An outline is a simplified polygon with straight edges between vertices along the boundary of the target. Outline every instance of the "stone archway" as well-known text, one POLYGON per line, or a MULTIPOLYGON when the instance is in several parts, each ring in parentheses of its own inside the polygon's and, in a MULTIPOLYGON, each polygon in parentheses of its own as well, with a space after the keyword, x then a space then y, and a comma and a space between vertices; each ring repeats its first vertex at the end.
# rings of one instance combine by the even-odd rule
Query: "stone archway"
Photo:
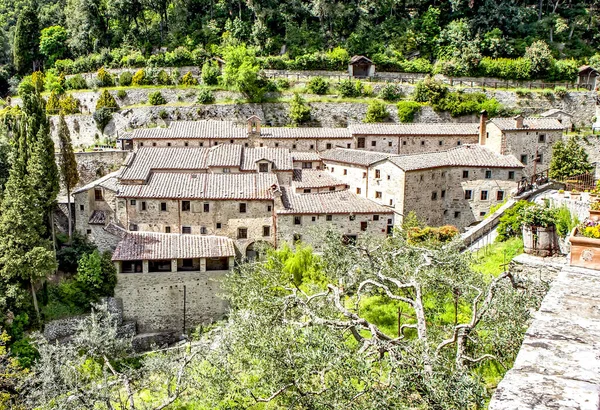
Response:
POLYGON ((263 254, 267 248, 273 248, 273 246, 270 242, 260 240, 249 243, 246 248, 245 255, 246 259, 250 260, 255 260, 256 258, 260 258, 261 254, 263 254))

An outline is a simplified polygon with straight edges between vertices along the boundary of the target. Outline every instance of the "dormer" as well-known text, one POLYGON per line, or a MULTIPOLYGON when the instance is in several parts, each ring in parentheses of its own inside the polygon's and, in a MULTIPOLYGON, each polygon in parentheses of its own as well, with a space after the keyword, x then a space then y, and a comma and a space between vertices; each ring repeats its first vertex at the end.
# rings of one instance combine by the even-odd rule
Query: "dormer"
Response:
POLYGON ((259 173, 268 173, 272 172, 274 163, 267 159, 263 158, 256 161, 255 160, 256 170, 259 173))
POLYGON ((251 115, 247 120, 247 132, 249 136, 260 136, 261 119, 257 116, 255 115, 251 115))

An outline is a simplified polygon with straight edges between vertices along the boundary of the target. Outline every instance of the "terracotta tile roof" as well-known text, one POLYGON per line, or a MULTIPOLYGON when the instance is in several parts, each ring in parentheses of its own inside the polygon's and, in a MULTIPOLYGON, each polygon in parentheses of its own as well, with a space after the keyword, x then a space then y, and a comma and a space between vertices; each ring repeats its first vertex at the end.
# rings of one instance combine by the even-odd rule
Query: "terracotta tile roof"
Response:
POLYGON ((121 176, 122 180, 145 180, 149 175, 152 170, 206 170, 208 157, 212 148, 188 147, 143 147, 131 155, 121 176))
POLYGON ((513 118, 493 118, 488 121, 497 126, 500 130, 507 131, 519 131, 542 130, 562 130, 566 127, 555 118, 536 118, 528 117, 523 119, 523 128, 516 128, 516 120, 513 118))
POLYGON ((362 61, 372 64, 372 61, 368 58, 364 56, 360 55, 355 55, 350 59, 349 64, 355 64, 362 61))
POLYGON ((178 139, 248 139, 247 128, 241 126, 237 126, 233 121, 201 120, 199 121, 175 121, 171 123, 169 129, 169 138, 178 139))
POLYGON ((131 140, 132 138, 132 132, 126 132, 124 133, 123 133, 117 137, 117 140, 131 140))
POLYGON ((320 161, 321 159, 320 155, 318 153, 314 152, 293 152, 291 153, 292 157, 292 161, 320 161))
POLYGON ((504 155, 494 152, 489 149, 476 144, 469 144, 456 147, 446 151, 425 153, 421 154, 398 156, 393 156, 388 159, 400 168, 406 171, 443 167, 461 166, 470 167, 509 168, 521 168, 524 166, 512 155, 504 155))
POLYGON ((350 129, 353 135, 382 135, 405 136, 425 135, 438 136, 447 136, 478 135, 479 123, 411 123, 409 124, 359 124, 351 125, 350 129))
POLYGON ((323 193, 307 194, 296 194, 287 189, 282 186, 282 198, 285 208, 277 211, 277 214, 362 214, 366 213, 381 214, 392 214, 393 210, 378 204, 370 200, 346 191, 339 191, 323 193))
POLYGON ((348 139, 352 138, 352 134, 348 128, 336 128, 314 127, 300 127, 296 128, 288 127, 263 127, 261 130, 261 137, 268 139, 348 139))
POLYGON ((127 232, 127 230, 126 230, 120 226, 110 222, 104 228, 105 231, 109 233, 118 237, 123 238, 126 236, 127 232))
POLYGON ((391 154, 361 150, 338 148, 325 151, 320 154, 321 158, 326 162, 335 162, 360 165, 363 166, 368 166, 386 159, 393 155, 391 154))
POLYGON ((345 185, 345 183, 336 178, 329 172, 321 170, 303 169, 295 169, 293 176, 293 186, 296 188, 318 188, 345 185))
POLYGON ((76 194, 87 191, 96 187, 102 187, 116 192, 118 188, 118 178, 121 172, 120 170, 108 174, 79 188, 72 192, 76 194))
POLYGON ((258 148, 248 148, 244 149, 241 170, 256 170, 256 161, 265 159, 273 163, 273 169, 283 171, 288 170, 292 170, 293 168, 292 156, 288 150, 283 148, 275 148, 262 147, 258 148))
POLYGON ((271 189, 273 185, 278 186, 277 177, 271 173, 216 174, 204 173, 200 174, 165 172, 153 172, 145 185, 121 185, 116 196, 131 198, 207 199, 238 200, 273 200, 273 194, 271 189))
POLYGON ((214 167, 218 166, 223 167, 240 167, 241 160, 242 156, 243 146, 238 144, 220 144, 210 148, 207 164, 208 167, 214 167))
POLYGON ((235 256, 235 248, 232 240, 226 237, 218 236, 210 236, 175 234, 156 233, 144 232, 128 232, 125 236, 123 240, 119 242, 112 256, 112 261, 147 260, 173 259, 210 258, 235 256))
POLYGON ((94 210, 88 221, 89 224, 94 224, 103 225, 105 224, 107 220, 106 216, 106 212, 101 210, 94 210))
POLYGON ((131 140, 146 139, 160 139, 171 138, 171 133, 169 128, 156 127, 154 128, 141 128, 135 129, 131 131, 129 139, 131 140))

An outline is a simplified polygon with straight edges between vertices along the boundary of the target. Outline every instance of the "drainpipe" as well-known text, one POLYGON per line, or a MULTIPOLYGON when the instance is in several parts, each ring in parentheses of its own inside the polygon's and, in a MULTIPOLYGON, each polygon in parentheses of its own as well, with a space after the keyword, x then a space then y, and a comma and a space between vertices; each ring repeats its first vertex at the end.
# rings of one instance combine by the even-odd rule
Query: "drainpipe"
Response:
POLYGON ((367 166, 366 171, 366 182, 365 197, 368 198, 369 181, 370 175, 370 166, 367 166))
POLYGON ((180 234, 182 233, 181 220, 181 200, 177 200, 178 212, 178 230, 180 234))
POLYGON ((275 248, 277 248, 277 220, 275 208, 275 201, 273 201, 272 211, 273 229, 273 240, 275 248))

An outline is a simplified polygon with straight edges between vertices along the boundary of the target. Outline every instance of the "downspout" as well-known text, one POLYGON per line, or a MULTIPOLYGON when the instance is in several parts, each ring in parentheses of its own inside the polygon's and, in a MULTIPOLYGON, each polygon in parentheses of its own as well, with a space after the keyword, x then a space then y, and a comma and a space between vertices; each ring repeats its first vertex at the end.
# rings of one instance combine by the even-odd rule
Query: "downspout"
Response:
POLYGON ((178 208, 178 230, 180 234, 182 234, 181 217, 181 200, 177 200, 178 208))
POLYGON ((368 164, 366 174, 366 182, 365 197, 368 198, 369 181, 370 175, 370 167, 368 164))
POLYGON ((275 207, 275 201, 273 201, 272 211, 273 227, 273 236, 274 236, 273 240, 275 248, 277 248, 277 219, 275 207))

